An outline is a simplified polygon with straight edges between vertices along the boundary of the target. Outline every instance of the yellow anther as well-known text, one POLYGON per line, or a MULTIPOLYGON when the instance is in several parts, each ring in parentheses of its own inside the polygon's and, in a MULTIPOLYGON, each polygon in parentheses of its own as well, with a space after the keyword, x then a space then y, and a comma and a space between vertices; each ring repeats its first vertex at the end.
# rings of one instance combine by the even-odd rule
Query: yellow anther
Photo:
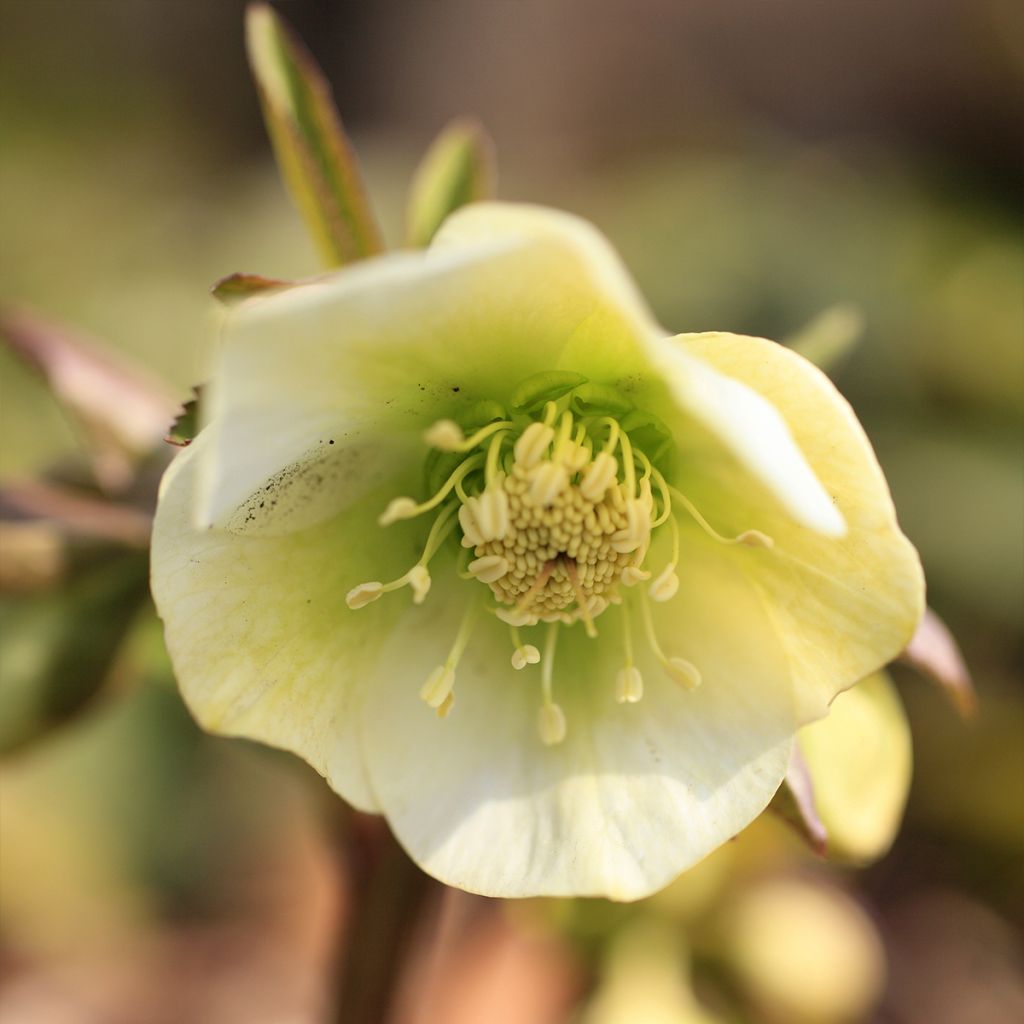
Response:
POLYGON ((545 461, 536 466, 533 470, 528 499, 534 506, 550 507, 554 501, 569 485, 569 477, 565 466, 560 463, 552 461, 545 461))
POLYGON ((449 419, 443 419, 436 422, 424 432, 423 439, 429 446, 438 450, 452 452, 457 451, 466 439, 464 433, 457 423, 449 419))
POLYGON ((493 609, 494 613, 498 619, 507 624, 514 627, 532 626, 537 624, 538 616, 534 613, 518 607, 500 605, 493 609))
POLYGON ((479 533, 484 541, 501 540, 508 531, 509 521, 508 495, 499 482, 498 486, 488 488, 477 498, 474 512, 479 533))
POLYGON ((401 496, 391 500, 385 510, 378 518, 378 524, 383 527, 403 519, 413 518, 419 513, 419 504, 412 498, 401 496))
POLYGON ((567 732, 567 724, 565 715, 561 707, 556 702, 541 704, 538 714, 538 732, 541 740, 547 747, 559 744, 564 740, 567 732))
POLYGON ((600 502, 609 488, 616 479, 618 471, 618 463, 614 456, 606 452, 600 452, 594 459, 584 472, 580 484, 580 492, 585 499, 594 503, 600 502))
POLYGON ((427 501, 417 504, 413 499, 406 497, 397 497, 391 501, 378 520, 380 526, 386 526, 398 520, 413 518, 438 506, 454 488, 459 488, 464 477, 482 464, 484 455, 478 454, 466 459, 454 470, 439 490, 427 501))
POLYGON ((670 677, 684 688, 691 691, 700 686, 702 679, 701 673, 692 663, 683 658, 674 656, 667 659, 665 667, 670 677))
POLYGON ((476 559, 468 564, 468 572, 484 583, 492 583, 506 575, 510 568, 509 562, 503 556, 487 555, 476 559))
POLYGON ((423 603, 431 587, 431 576, 426 566, 417 563, 406 575, 408 584, 413 592, 413 603, 418 605, 423 603))
POLYGON ((516 462, 526 469, 530 469, 539 463, 554 440, 555 432, 548 424, 540 422, 534 422, 527 427, 516 441, 513 449, 516 462))
POLYGON ((634 565, 628 565, 623 569, 620 580, 623 585, 629 587, 634 586, 651 578, 651 572, 634 565))
POLYGON ((418 695, 431 707, 439 710, 452 695, 455 681, 455 671, 445 664, 435 668, 421 687, 418 695))
POLYGON ((751 529, 739 534, 735 539, 737 543, 751 547, 758 547, 768 549, 774 548, 774 542, 773 538, 756 529, 751 529))
POLYGON ((511 663, 514 669, 519 670, 523 669, 528 665, 538 664, 540 661, 540 652, 535 646, 527 644, 516 647, 513 652, 511 658, 511 663))
POLYGON ((654 580, 651 584, 649 590, 650 597, 655 601, 664 602, 671 600, 678 593, 679 579, 675 571, 680 557, 679 532, 676 519, 669 517, 669 525, 671 530, 672 550, 670 562, 654 580))
POLYGON ((582 444, 576 441, 569 441, 563 448, 559 457, 562 464, 570 475, 577 473, 584 469, 590 461, 591 455, 590 450, 582 444))
POLYGON ((375 601, 385 593, 384 583, 377 581, 371 581, 359 585, 349 591, 346 597, 346 603, 349 608, 355 610, 363 607, 375 601))
POLYGON ((667 602, 677 595, 680 583, 678 576, 675 571, 675 566, 670 564, 654 579, 649 588, 649 594, 652 600, 660 602, 667 602))
POLYGON ((484 539, 477 520, 478 502, 476 498, 471 498, 459 507, 458 518, 463 535, 461 544, 465 547, 475 547, 483 543, 484 539))
POLYGON ((616 701, 621 704, 626 703, 637 703, 643 697, 643 680, 640 672, 635 666, 629 665, 619 670, 616 677, 616 701))

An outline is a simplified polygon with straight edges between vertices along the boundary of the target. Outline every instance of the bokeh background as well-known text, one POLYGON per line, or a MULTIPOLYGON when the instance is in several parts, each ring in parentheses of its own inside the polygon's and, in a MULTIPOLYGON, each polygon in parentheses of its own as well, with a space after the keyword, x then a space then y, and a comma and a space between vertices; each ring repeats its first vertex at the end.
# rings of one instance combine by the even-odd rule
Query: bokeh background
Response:
MULTIPOLYGON (((351 3, 279 2, 327 71, 391 240, 400 240, 405 186, 423 148, 451 116, 480 116, 498 143, 502 197, 558 205, 589 217, 613 239, 666 327, 793 338, 822 311, 843 303, 864 319, 863 340, 834 374, 873 438, 907 532, 925 560, 931 602, 958 635, 981 696, 977 718, 963 723, 936 689, 897 669, 914 741, 914 775, 904 826, 889 855, 867 869, 819 862, 779 820, 765 819, 663 895, 630 908, 589 901, 500 904, 449 894, 441 910, 442 938, 406 1000, 416 1021, 564 1022, 861 1021, 996 1024, 1024 1019, 1024 636, 1024 430, 1024 247, 1020 195, 1024 12, 1013 0, 772 0, 385 0, 351 3)), ((0 602, 4 769, 0 783, 0 1018, 24 1022, 307 1022, 322 1015, 334 936, 349 904, 333 841, 334 800, 306 765, 250 744, 200 735, 177 698, 151 613, 137 602, 146 570, 137 550, 0 602), (52 702, 38 682, 68 686, 95 662, 104 685, 54 729, 35 728, 52 702)), ((78 327, 130 356, 181 400, 205 372, 211 282, 236 269, 291 278, 318 270, 314 252, 276 177, 244 58, 241 2, 215 0, 0 0, 0 298, 78 327)), ((81 455, 83 441, 40 380, 2 351, 1 475, 20 482, 81 455)))

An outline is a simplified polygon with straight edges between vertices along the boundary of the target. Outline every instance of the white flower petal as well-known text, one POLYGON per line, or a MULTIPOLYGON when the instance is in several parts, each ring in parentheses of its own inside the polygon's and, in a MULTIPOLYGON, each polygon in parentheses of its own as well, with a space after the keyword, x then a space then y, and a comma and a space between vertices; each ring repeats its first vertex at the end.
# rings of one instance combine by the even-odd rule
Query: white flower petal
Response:
MULTIPOLYGON (((696 419, 716 437, 753 477, 768 488, 797 522, 824 535, 841 536, 846 528, 842 514, 809 465, 778 410, 754 390, 737 379, 719 373, 701 359, 695 359, 672 339, 660 339, 649 348, 653 364, 663 377, 677 407, 696 419)), ((678 438, 687 434, 685 425, 673 431, 678 438)))
POLYGON ((317 457, 330 438, 334 441, 333 470, 319 500, 304 498, 305 526, 378 483, 390 447, 420 452, 422 430, 481 399, 504 400, 519 381, 540 371, 566 366, 599 380, 622 379, 637 370, 642 332, 658 333, 609 245, 592 227, 568 215, 527 207, 477 204, 454 215, 427 252, 396 253, 359 263, 330 276, 240 304, 227 315, 204 416, 213 429, 199 522, 223 524, 269 480, 294 465, 317 457))
POLYGON ((895 657, 905 647, 924 611, 924 582, 917 553, 899 529, 889 491, 869 443, 852 410, 825 375, 795 353, 767 340, 724 334, 681 336, 675 343, 760 394, 777 408, 824 488, 832 496, 848 527, 844 537, 832 538, 799 528, 751 489, 739 473, 729 479, 729 466, 709 467, 705 483, 695 476, 692 496, 707 513, 713 508, 719 525, 735 532, 754 527, 774 538, 773 550, 732 549, 732 557, 746 567, 752 585, 759 593, 790 659, 801 718, 805 721, 823 716, 833 697, 895 657))
POLYGON ((423 666, 438 662, 455 629, 466 588, 404 620, 375 673, 363 706, 365 751, 372 788, 397 837, 423 868, 447 883, 492 896, 599 895, 626 900, 647 896, 737 833, 763 809, 784 776, 795 721, 784 660, 760 606, 740 576, 710 559, 697 558, 691 568, 692 587, 677 600, 678 616, 663 619, 665 646, 699 663, 705 681, 697 691, 685 692, 645 654, 638 659, 644 680, 644 699, 624 706, 616 701, 615 674, 622 655, 614 640, 613 608, 601 619, 605 628, 599 641, 587 640, 578 628, 562 632, 555 672, 555 698, 567 714, 567 734, 560 744, 544 747, 536 728, 541 689, 538 670, 513 671, 502 649, 506 633, 490 620, 478 630, 456 672, 454 708, 441 722, 415 698, 423 666))
POLYGON ((376 809, 362 767, 357 730, 361 683, 400 605, 383 601, 356 612, 346 608, 345 595, 354 584, 403 567, 385 546, 368 544, 362 539, 372 535, 382 498, 372 496, 318 526, 283 537, 247 536, 221 530, 194 528, 188 513, 195 496, 197 468, 209 440, 203 433, 174 460, 164 479, 153 532, 152 591, 165 627, 166 641, 183 695, 199 722, 209 731, 255 739, 296 752, 327 777, 331 785, 351 803, 364 810, 376 809))

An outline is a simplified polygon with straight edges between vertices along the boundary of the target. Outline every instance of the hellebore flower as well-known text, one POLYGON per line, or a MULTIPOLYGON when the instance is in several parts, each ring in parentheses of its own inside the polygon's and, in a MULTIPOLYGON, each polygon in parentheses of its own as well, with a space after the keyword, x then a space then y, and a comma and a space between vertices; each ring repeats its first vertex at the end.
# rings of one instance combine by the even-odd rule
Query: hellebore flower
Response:
POLYGON ((885 481, 853 412, 822 374, 795 354, 765 340, 717 333, 670 337, 655 324, 610 246, 592 227, 568 214, 487 202, 450 216, 428 251, 390 254, 237 306, 227 315, 202 433, 174 462, 163 483, 153 538, 153 589, 182 692, 201 724, 214 732, 257 739, 301 754, 351 805, 385 815, 400 842, 424 869, 449 884, 489 895, 587 894, 634 900, 657 889, 742 829, 763 810, 784 777, 793 735, 801 724, 825 715, 832 699, 903 649, 923 611, 923 582, 916 553, 899 530, 885 481))

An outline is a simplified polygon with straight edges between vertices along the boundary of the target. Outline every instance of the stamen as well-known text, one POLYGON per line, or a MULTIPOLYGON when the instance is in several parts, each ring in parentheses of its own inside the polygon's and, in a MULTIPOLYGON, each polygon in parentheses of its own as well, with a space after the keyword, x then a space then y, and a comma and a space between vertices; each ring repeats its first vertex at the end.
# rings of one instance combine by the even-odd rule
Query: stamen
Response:
POLYGON ((611 417, 604 417, 598 422, 609 425, 609 436, 602 451, 605 454, 613 455, 619 441, 621 429, 617 420, 611 417))
POLYGON ((475 517, 479 532, 484 541, 499 540, 505 536, 509 527, 509 513, 508 496, 503 487, 499 485, 487 488, 476 498, 475 517))
POLYGON ((650 585, 649 590, 650 597, 655 601, 664 602, 671 600, 678 591, 680 583, 676 570, 680 556, 679 535, 678 525, 674 517, 669 517, 669 523, 672 539, 672 555, 668 564, 650 585))
POLYGON ((442 419, 433 424, 423 435, 424 441, 435 449, 448 452, 465 452, 470 451, 495 432, 513 426, 512 422, 507 420, 499 420, 486 425, 478 430, 467 439, 458 424, 449 419, 442 419))
POLYGON ((590 601, 585 594, 580 582, 575 561, 567 557, 562 557, 561 562, 568 577, 574 593, 581 618, 583 622, 587 636, 592 639, 598 636, 590 611, 590 601))
POLYGON ((650 579, 652 574, 648 571, 643 569, 638 565, 628 565, 623 570, 620 577, 620 582, 625 586, 630 587, 650 579))
POLYGON ((667 657, 657 640, 650 608, 646 599, 642 598, 640 602, 645 633, 649 646, 670 678, 685 689, 690 690, 696 689, 700 684, 702 680, 699 670, 690 662, 683 658, 677 656, 667 657))
POLYGON ((489 446, 486 459, 485 476, 486 488, 500 484, 498 462, 502 444, 507 434, 506 430, 496 434, 492 439, 489 446))
POLYGON ((643 682, 641 674, 634 664, 634 655, 631 625, 628 609, 623 605, 622 610, 622 618, 626 658, 624 667, 618 672, 616 679, 616 702, 621 703, 636 703, 643 697, 643 682))
POLYGON ((552 694, 553 684, 553 667, 558 631, 558 623, 551 623, 548 628, 542 668, 542 702, 538 717, 538 731, 542 742, 548 746, 555 745, 563 741, 567 730, 566 719, 562 708, 554 702, 552 694))
POLYGON ((535 422, 527 426, 515 443, 513 449, 516 462, 522 465, 525 469, 529 469, 538 464, 544 456, 555 437, 555 432, 548 423, 535 422))
POLYGON ((379 526, 387 526, 396 521, 413 518, 432 509, 442 502, 452 489, 461 483, 464 477, 473 470, 479 467, 483 460, 483 455, 476 455, 465 460, 457 467, 438 491, 427 501, 417 504, 413 499, 406 497, 398 497, 392 500, 378 519, 379 526))
POLYGON ((535 466, 528 496, 532 504, 548 508, 554 502, 555 498, 565 490, 569 483, 569 476, 565 466, 561 462, 547 461, 535 466))
POLYGON ((478 558, 468 564, 468 573, 483 583, 492 583, 506 575, 510 569, 510 564, 504 556, 491 555, 478 558))
POLYGON ((643 682, 641 674, 635 666, 629 665, 619 670, 616 677, 616 701, 621 704, 628 703, 638 703, 643 697, 643 682))
POLYGON ((585 499, 596 504, 603 500, 606 492, 616 479, 618 471, 618 463, 614 456, 606 452, 600 452, 586 469, 579 486, 580 492, 585 499))
POLYGON ((540 653, 535 646, 522 643, 518 628, 513 626, 510 630, 514 649, 511 659, 511 663, 514 669, 518 671, 529 665, 540 663, 540 653))
POLYGON ((774 547, 774 540, 769 536, 755 529, 747 530, 731 538, 724 536, 714 529, 701 514, 692 501, 676 488, 672 487, 671 492, 676 501, 680 503, 708 536, 720 543, 728 545, 740 545, 770 549, 774 547))
POLYGON ((454 703, 454 686, 456 669, 470 638, 479 606, 478 602, 474 601, 469 606, 463 616, 454 642, 444 663, 433 670, 420 689, 419 696, 431 707, 435 709, 439 717, 445 717, 454 703))

